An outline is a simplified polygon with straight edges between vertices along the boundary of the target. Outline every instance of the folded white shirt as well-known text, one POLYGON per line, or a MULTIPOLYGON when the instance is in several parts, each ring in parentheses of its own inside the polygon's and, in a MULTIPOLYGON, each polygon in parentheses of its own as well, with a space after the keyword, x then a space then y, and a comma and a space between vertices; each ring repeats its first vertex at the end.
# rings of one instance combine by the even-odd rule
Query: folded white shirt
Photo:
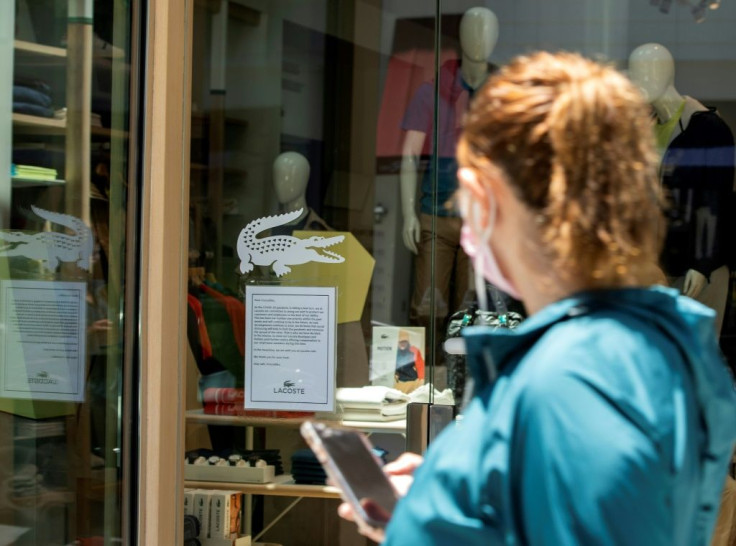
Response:
POLYGON ((447 388, 441 392, 435 388, 434 388, 432 384, 424 384, 413 391, 409 394, 410 402, 424 403, 428 403, 430 398, 429 394, 431 389, 433 392, 433 403, 436 405, 455 405, 454 397, 451 389, 447 388))
POLYGON ((408 395, 398 390, 389 387, 381 386, 366 386, 358 388, 338 388, 336 392, 336 402, 341 408, 371 409, 406 406, 410 399, 408 395))

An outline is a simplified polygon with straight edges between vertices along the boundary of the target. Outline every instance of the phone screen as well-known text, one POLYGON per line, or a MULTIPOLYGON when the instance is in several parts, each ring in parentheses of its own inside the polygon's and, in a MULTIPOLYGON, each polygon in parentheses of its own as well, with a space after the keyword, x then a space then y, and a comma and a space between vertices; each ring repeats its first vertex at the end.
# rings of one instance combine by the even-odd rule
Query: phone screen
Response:
POLYGON ((395 492, 375 457, 365 444, 360 433, 354 431, 321 427, 317 427, 316 431, 322 441, 325 451, 358 502, 368 499, 377 505, 387 516, 391 514, 397 501, 395 492))

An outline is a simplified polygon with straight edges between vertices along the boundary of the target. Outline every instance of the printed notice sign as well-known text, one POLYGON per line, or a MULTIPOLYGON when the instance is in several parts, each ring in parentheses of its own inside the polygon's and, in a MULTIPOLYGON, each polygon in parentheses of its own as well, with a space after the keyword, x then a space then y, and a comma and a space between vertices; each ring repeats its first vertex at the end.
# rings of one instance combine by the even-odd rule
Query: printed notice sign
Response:
POLYGON ((335 372, 336 288, 331 287, 246 286, 246 303, 245 408, 254 409, 313 411, 334 411, 335 372))
POLYGON ((0 397, 23 399, 66 401, 84 401, 85 342, 86 320, 86 284, 77 282, 60 282, 5 280, 0 282, 0 397))

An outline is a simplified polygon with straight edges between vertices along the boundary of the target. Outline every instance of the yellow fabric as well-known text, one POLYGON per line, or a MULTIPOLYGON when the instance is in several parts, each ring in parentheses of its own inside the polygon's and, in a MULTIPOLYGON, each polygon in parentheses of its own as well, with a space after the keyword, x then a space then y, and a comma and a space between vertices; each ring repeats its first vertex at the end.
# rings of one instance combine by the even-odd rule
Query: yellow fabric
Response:
POLYGON ((354 236, 352 233, 333 231, 298 231, 293 232, 293 236, 303 239, 313 236, 330 237, 341 235, 345 236, 344 241, 328 249, 344 257, 345 261, 341 263, 327 263, 309 262, 305 264, 291 266, 292 272, 282 281, 304 286, 337 286, 337 317, 340 324, 348 322, 359 321, 362 315, 370 284, 375 263, 374 259, 354 236))
POLYGON ((675 129, 683 114, 685 105, 685 100, 683 100, 674 115, 664 123, 658 123, 655 127, 655 133, 658 149, 662 155, 669 144, 675 129))

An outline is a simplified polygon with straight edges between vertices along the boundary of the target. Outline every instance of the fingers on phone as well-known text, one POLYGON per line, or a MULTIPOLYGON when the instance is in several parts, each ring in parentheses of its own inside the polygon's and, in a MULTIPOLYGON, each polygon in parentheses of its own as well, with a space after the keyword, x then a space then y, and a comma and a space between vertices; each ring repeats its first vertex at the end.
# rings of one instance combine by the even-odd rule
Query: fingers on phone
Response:
POLYGON ((394 461, 387 464, 383 467, 384 472, 390 475, 413 473, 421 464, 423 461, 423 457, 414 453, 406 452, 394 461))
POLYGON ((354 513, 352 508, 349 503, 342 502, 338 507, 338 515, 343 518, 349 521, 354 521, 354 513))

